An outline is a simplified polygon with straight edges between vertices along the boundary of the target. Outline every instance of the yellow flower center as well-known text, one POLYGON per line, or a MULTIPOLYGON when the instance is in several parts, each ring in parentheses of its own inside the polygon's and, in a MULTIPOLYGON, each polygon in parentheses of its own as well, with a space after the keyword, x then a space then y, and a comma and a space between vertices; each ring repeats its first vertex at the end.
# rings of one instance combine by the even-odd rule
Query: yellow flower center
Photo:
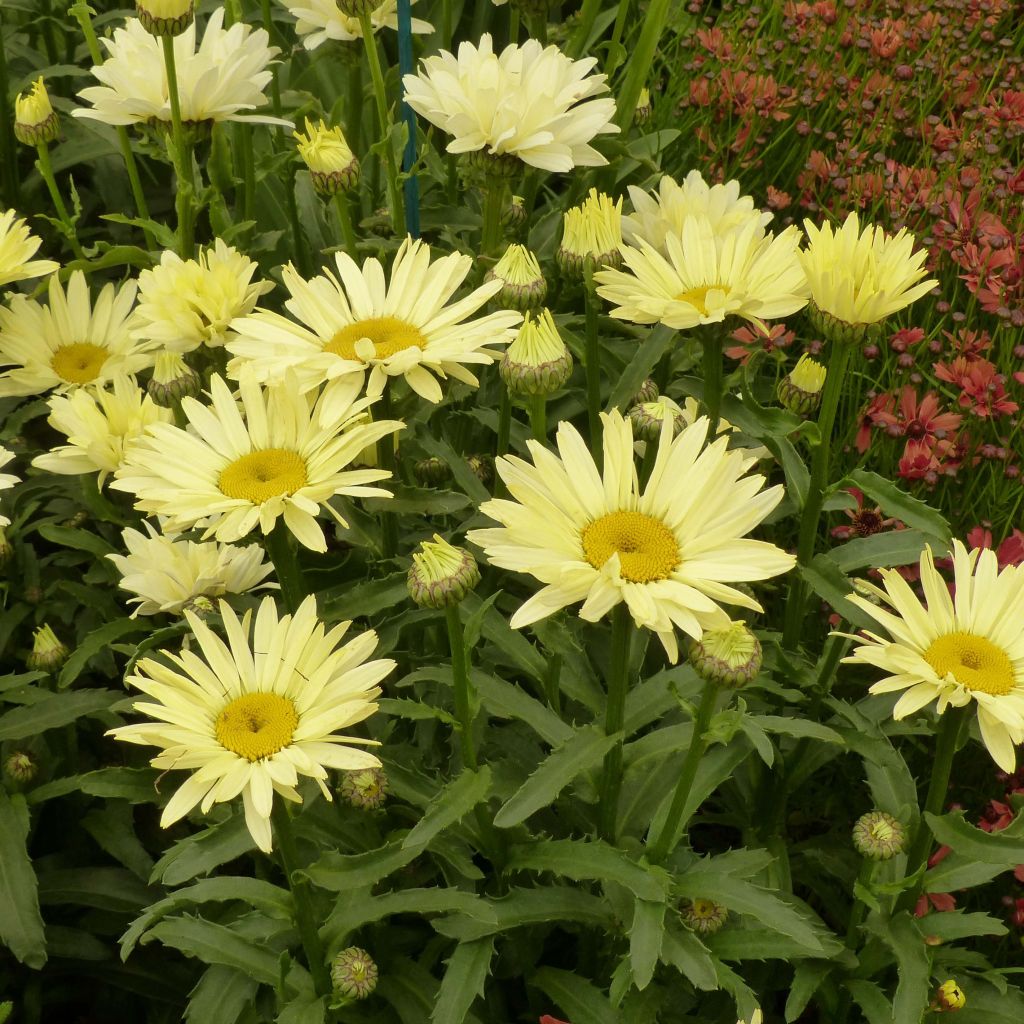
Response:
POLYGON ((959 631, 937 638, 922 655, 940 677, 953 676, 955 680, 966 688, 994 695, 1006 695, 1015 688, 1015 674, 1009 657, 1003 649, 985 638, 967 632, 959 631))
POLYGON ((700 898, 692 899, 691 908, 691 913, 694 918, 705 920, 710 920, 716 918, 720 915, 720 906, 711 900, 700 898))
POLYGON ((581 539, 586 559, 595 568, 600 569, 614 553, 619 555, 621 577, 631 582, 642 583, 668 578, 681 561, 678 543, 672 531, 661 521, 645 514, 633 511, 618 511, 603 516, 589 524, 582 530, 581 539))
POLYGON ((706 284, 689 289, 677 295, 676 299, 694 306, 702 316, 707 316, 709 312, 706 304, 708 293, 713 290, 720 291, 728 294, 730 286, 722 284, 706 284))
POLYGON ((54 352, 50 364, 53 371, 66 382, 77 384, 86 384, 95 380, 110 353, 107 349, 87 342, 60 345, 54 352))
POLYGON ((215 732, 218 742, 225 748, 250 761, 255 761, 271 756, 290 744, 300 718, 291 699, 272 693, 249 693, 235 699, 225 706, 216 719, 215 732))
POLYGON ((218 484, 220 491, 229 497, 250 501, 254 504, 260 504, 274 497, 293 494, 307 484, 307 468, 304 459, 296 452, 283 449, 272 448, 252 452, 235 460, 221 472, 218 484))
POLYGON ((425 348, 428 341, 418 328, 395 317, 386 316, 371 318, 348 325, 339 330, 323 349, 344 359, 365 362, 384 359, 402 350, 414 347, 425 348))

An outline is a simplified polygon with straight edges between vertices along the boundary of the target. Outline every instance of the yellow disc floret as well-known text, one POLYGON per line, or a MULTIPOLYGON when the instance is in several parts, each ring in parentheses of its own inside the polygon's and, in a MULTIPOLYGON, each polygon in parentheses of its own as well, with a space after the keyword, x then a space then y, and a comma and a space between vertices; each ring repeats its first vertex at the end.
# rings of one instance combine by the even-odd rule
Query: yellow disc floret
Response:
POLYGON ((233 498, 250 501, 254 504, 259 504, 276 497, 293 494, 307 484, 307 467, 303 458, 296 452, 284 449, 271 448, 252 452, 235 460, 221 471, 218 485, 223 494, 233 498))
POLYGON ((636 511, 617 511, 605 515, 588 524, 582 531, 581 541, 586 559, 595 568, 600 569, 614 554, 618 554, 622 578, 635 583, 644 583, 668 578, 680 562, 680 551, 675 535, 663 522, 651 516, 636 511))
POLYGON ((225 748, 252 762, 271 756, 290 744, 299 719, 294 703, 288 698, 272 693, 248 693, 233 700, 225 706, 216 719, 215 732, 218 742, 225 748))
POLYGON ((82 385, 92 383, 98 376, 110 353, 109 349, 86 342, 82 342, 58 346, 51 359, 51 368, 61 378, 69 383, 82 385))
POLYGON ((979 691, 994 695, 1006 695, 1014 689, 1015 681, 1012 663, 1004 650, 989 639, 958 630, 935 639, 922 656, 940 677, 952 676, 961 685, 973 691, 979 691))
POLYGON ((392 316, 381 316, 367 319, 342 327, 325 346, 324 350, 348 360, 367 362, 384 359, 406 349, 416 347, 422 349, 426 347, 427 340, 420 330, 411 324, 392 316))

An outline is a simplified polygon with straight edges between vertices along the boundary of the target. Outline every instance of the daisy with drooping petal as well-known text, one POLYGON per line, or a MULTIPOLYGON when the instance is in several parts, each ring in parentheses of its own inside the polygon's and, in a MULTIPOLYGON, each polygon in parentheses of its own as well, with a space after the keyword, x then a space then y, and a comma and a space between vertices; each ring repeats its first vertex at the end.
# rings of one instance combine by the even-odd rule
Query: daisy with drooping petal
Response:
POLYGON ((347 468, 362 450, 404 426, 398 421, 369 421, 370 398, 357 399, 359 382, 336 382, 314 401, 301 393, 292 374, 276 387, 263 388, 247 373, 240 382, 238 401, 220 376, 211 378, 208 406, 193 398, 182 398, 181 409, 190 426, 186 430, 166 422, 155 426, 134 447, 112 486, 135 494, 137 509, 164 517, 171 533, 197 527, 204 530, 202 540, 239 541, 257 527, 267 535, 280 517, 304 547, 325 552, 326 541, 316 517, 323 505, 347 526, 327 502, 335 495, 390 497, 390 492, 366 485, 390 477, 385 470, 347 468))
POLYGON ((300 803, 297 787, 301 775, 315 780, 327 801, 333 798, 326 784, 328 769, 359 770, 380 766, 377 757, 353 745, 372 745, 373 741, 337 733, 373 715, 381 681, 396 665, 388 659, 367 661, 377 644, 377 635, 369 630, 339 646, 351 623, 346 621, 328 631, 317 618, 315 597, 309 596, 294 614, 279 617, 272 597, 263 598, 254 620, 250 612, 240 620, 225 601, 219 602, 227 643, 190 611, 184 612, 199 651, 161 652, 170 664, 143 658, 127 682, 151 698, 135 703, 135 710, 156 720, 113 729, 110 734, 125 742, 162 748, 151 764, 159 769, 192 771, 165 807, 160 824, 166 828, 200 805, 201 813, 241 795, 247 827, 260 850, 272 851, 271 813, 275 795, 300 803))
POLYGON ((0 286, 14 282, 39 277, 53 272, 59 269, 60 264, 50 260, 32 260, 41 245, 41 239, 32 235, 24 219, 18 217, 12 208, 0 213, 0 286))
POLYGON ((140 438, 149 425, 173 421, 173 411, 157 405, 132 378, 122 376, 115 379, 110 390, 78 389, 65 396, 55 395, 49 400, 50 414, 48 423, 68 438, 68 444, 36 457, 32 463, 36 467, 60 474, 76 475, 98 471, 100 484, 121 465, 130 449, 140 438))
POLYGON ((707 218, 715 232, 722 233, 738 228, 751 221, 763 229, 771 220, 773 215, 756 209, 752 197, 740 194, 740 183, 735 180, 709 186, 698 170, 691 170, 681 184, 669 175, 662 175, 656 192, 651 193, 632 185, 627 187, 634 213, 622 217, 622 234, 628 244, 637 246, 641 240, 646 241, 663 256, 668 256, 665 238, 669 234, 681 234, 686 217, 701 215, 707 218))
MULTIPOLYGON (((20 478, 12 474, 6 473, 0 473, 0 490, 10 489, 20 482, 20 478)), ((0 470, 14 458, 14 453, 0 445, 0 470)), ((7 516, 0 515, 0 528, 4 527, 10 524, 10 520, 7 516)))
POLYGON ((728 449, 725 437, 705 446, 710 421, 703 417, 673 438, 673 420, 664 420, 654 466, 646 487, 639 488, 630 421, 616 411, 604 413, 603 476, 575 427, 563 421, 557 429, 558 456, 534 440, 527 442, 534 465, 514 456, 497 459, 496 468, 514 500, 485 501, 480 510, 503 526, 469 531, 467 539, 483 548, 492 565, 533 576, 546 585, 514 614, 510 624, 520 628, 581 600, 580 617, 595 622, 624 600, 636 624, 656 632, 672 662, 678 657, 675 628, 699 640, 705 629, 726 627, 731 620, 718 601, 759 611, 759 603, 729 584, 767 579, 791 569, 795 558, 773 545, 744 536, 773 510, 784 495, 781 485, 763 490, 765 477, 747 473, 756 462, 740 451, 728 449))
MULTIPOLYGON (((296 20, 295 31, 302 38, 305 49, 314 50, 327 40, 335 40, 345 42, 363 38, 362 27, 358 18, 349 16, 340 10, 336 0, 280 0, 296 20)), ((386 28, 398 31, 397 0, 383 0, 370 12, 370 21, 375 31, 386 28)), ((423 20, 412 18, 411 31, 415 34, 426 34, 434 31, 433 26, 423 20)))
POLYGON ((719 232, 705 214, 685 217, 681 232, 665 234, 666 257, 641 238, 638 248, 624 245, 621 250, 625 267, 621 270, 603 270, 594 275, 599 295, 615 305, 612 317, 641 324, 662 323, 675 329, 690 329, 699 325, 722 322, 729 316, 738 316, 757 324, 793 313, 807 304, 808 287, 798 256, 799 232, 792 225, 777 236, 766 235, 757 219, 750 219, 731 231, 719 232))
POLYGON ((147 535, 130 528, 121 533, 128 555, 111 554, 107 556, 116 566, 122 577, 119 587, 136 595, 128 601, 137 605, 132 615, 154 615, 160 613, 178 613, 198 597, 220 597, 226 594, 242 594, 257 588, 277 586, 264 580, 273 572, 273 566, 264 560, 264 550, 257 544, 240 547, 212 542, 199 543, 164 536, 146 521, 147 535))
POLYGON ((0 365, 8 367, 0 372, 0 397, 35 395, 51 390, 63 392, 82 386, 102 386, 119 376, 132 375, 153 365, 156 355, 131 337, 128 324, 136 292, 135 282, 129 282, 118 287, 112 283, 105 285, 93 304, 85 275, 80 271, 74 271, 64 290, 56 273, 49 279, 49 304, 44 305, 23 295, 14 295, 8 307, 0 307, 0 365))
POLYGON ((221 347, 230 335, 229 326, 232 320, 253 311, 259 298, 273 288, 273 283, 252 279, 259 268, 254 261, 219 239, 215 239, 213 245, 203 250, 197 259, 183 260, 169 249, 163 253, 159 265, 138 275, 139 301, 132 323, 134 336, 160 345, 164 350, 185 353, 204 345, 208 347, 221 347))
MULTIPOLYGON (((252 121, 293 127, 289 121, 250 112, 268 103, 264 90, 273 77, 268 67, 280 50, 269 45, 269 36, 263 28, 254 30, 242 20, 224 30, 224 8, 219 6, 209 17, 200 46, 196 47, 196 24, 192 24, 173 40, 181 117, 184 122, 233 121, 252 121)), ((131 18, 108 39, 101 39, 109 54, 103 64, 92 67, 92 75, 102 84, 81 89, 79 97, 92 106, 73 110, 73 116, 94 119, 113 126, 145 123, 153 119, 171 125, 171 110, 161 39, 149 33, 138 18, 131 18)))
POLYGON ((301 324, 264 309, 232 322, 237 336, 226 345, 235 358, 228 368, 232 376, 249 367, 259 381, 276 380, 288 369, 294 370, 304 390, 338 377, 369 372, 367 395, 379 397, 389 377, 404 376, 411 388, 428 401, 439 402, 444 396, 435 376, 452 377, 476 387, 478 381, 465 364, 488 365, 501 355, 486 347, 510 342, 522 317, 517 311, 503 310, 468 321, 503 285, 492 279, 461 299, 450 301, 474 265, 470 256, 454 253, 431 262, 430 248, 424 243, 407 238, 395 257, 389 282, 378 259, 368 258, 361 267, 345 252, 336 253, 337 277, 328 270, 306 282, 289 263, 281 273, 290 295, 284 306, 301 324))
POLYGON ((590 144, 597 135, 620 131, 614 123, 615 100, 601 95, 609 90, 604 74, 590 75, 598 59, 572 60, 555 47, 530 39, 521 45, 511 44, 495 55, 490 34, 483 35, 478 46, 462 41, 457 56, 448 51, 423 59, 420 72, 403 77, 407 103, 416 111, 453 138, 446 148, 449 153, 483 152, 491 157, 517 159, 527 165, 554 172, 567 172, 578 166, 602 166, 608 161, 590 144))
POLYGON ((999 767, 1010 774, 1015 770, 1015 746, 1024 742, 1024 566, 1009 566, 999 571, 996 553, 987 549, 968 550, 960 541, 954 541, 952 554, 955 589, 953 596, 936 568, 932 552, 927 547, 920 557, 920 581, 926 601, 921 602, 896 569, 881 570, 883 588, 858 580, 858 589, 882 602, 876 605, 868 596, 853 594, 847 598, 878 623, 889 636, 868 632, 853 638, 861 642, 845 662, 869 665, 890 674, 870 687, 872 694, 904 691, 893 709, 893 718, 902 719, 936 700, 938 714, 975 702, 982 741, 999 767))

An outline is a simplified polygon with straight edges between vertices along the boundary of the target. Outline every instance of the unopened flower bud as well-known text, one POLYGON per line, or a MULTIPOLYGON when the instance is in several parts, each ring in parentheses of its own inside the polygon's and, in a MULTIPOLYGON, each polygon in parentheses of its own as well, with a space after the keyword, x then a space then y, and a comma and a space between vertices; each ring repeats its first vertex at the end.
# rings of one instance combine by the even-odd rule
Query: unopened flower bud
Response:
POLYGON ((762 647, 756 635, 742 622, 733 622, 727 628, 704 631, 701 640, 692 644, 689 655, 690 662, 701 677, 707 681, 729 688, 742 687, 754 679, 759 672, 762 664, 762 647))
POLYGON ((314 125, 308 117, 305 121, 306 133, 293 132, 299 154, 309 170, 314 189, 321 195, 331 196, 354 187, 359 177, 359 163, 349 147, 340 127, 328 128, 323 120, 314 125))
POLYGON ((822 391, 827 375, 825 367, 806 354, 801 356, 793 370, 779 382, 777 393, 781 406, 795 414, 806 418, 815 411, 821 403, 822 391))
POLYGON ((383 770, 379 768, 367 768, 355 770, 346 771, 339 788, 340 796, 351 805, 359 809, 370 810, 378 808, 384 804, 389 790, 388 780, 383 770))
POLYGON ((864 323, 851 324, 819 308, 812 299, 806 307, 806 313, 812 325, 827 340, 836 344, 861 344, 869 332, 869 328, 873 328, 877 331, 877 326, 864 323))
POLYGON ((853 828, 852 838, 854 847, 864 857, 875 860, 888 860, 900 853, 906 848, 907 836, 905 827, 892 815, 877 810, 866 813, 858 819, 853 828))
POLYGON ((500 279, 503 288, 493 298, 497 304, 523 312, 538 309, 544 302, 548 289, 536 256, 525 246, 513 242, 486 276, 487 280, 500 279))
POLYGON ((4 763, 4 770, 6 775, 20 786, 31 782, 38 773, 38 765, 28 752, 18 751, 11 754, 4 763))
POLYGON ((657 384, 652 378, 646 378, 641 384, 639 389, 634 395, 631 400, 631 406, 653 401, 659 397, 659 392, 657 384))
POLYGON ((451 471, 449 465, 439 457, 430 457, 416 462, 414 466, 414 474, 417 480, 424 486, 436 485, 446 481, 451 477, 451 471))
POLYGON ((15 101, 15 119, 14 132, 17 139, 24 144, 34 146, 53 142, 59 134, 58 116, 51 106, 48 94, 42 76, 35 80, 27 93, 18 95, 15 101))
POLYGON ((49 625, 45 624, 35 631, 33 647, 27 658, 26 664, 29 669, 53 672, 66 661, 70 653, 67 647, 58 639, 49 625))
POLYGON ((366 951, 353 945, 339 952, 334 959, 331 969, 331 978, 334 989, 343 999, 360 1000, 366 998, 375 990, 378 979, 378 969, 376 964, 366 951))
POLYGON ((173 37, 181 34, 191 25, 194 18, 194 0, 136 0, 136 12, 144 28, 152 35, 160 37, 173 37))
POLYGON ((564 214, 562 242, 556 256, 559 267, 568 275, 581 279, 588 265, 595 269, 606 267, 618 268, 622 262, 621 248, 622 243, 621 220, 622 198, 615 202, 609 196, 592 188, 581 206, 571 208, 564 214))
POLYGON ((680 913, 683 924, 691 930, 703 935, 710 935, 721 929, 726 922, 729 915, 726 907, 710 899, 702 898, 698 898, 690 900, 685 900, 680 909, 680 913))
POLYGON ((505 351, 499 365, 499 372, 510 393, 523 396, 549 395, 560 389, 570 377, 573 364, 572 356, 559 334, 549 310, 543 309, 535 318, 527 313, 516 337, 505 351))
POLYGON ((944 982, 938 987, 931 1008, 938 1012, 958 1011, 966 1005, 966 996, 963 990, 956 981, 951 979, 944 982))
POLYGON ((336 6, 345 16, 358 19, 364 13, 373 13, 381 3, 381 0, 336 0, 336 6))
POLYGON ((147 393, 157 405, 166 408, 173 408, 179 404, 182 398, 198 396, 202 383, 198 374, 188 367, 181 354, 176 352, 164 351, 157 355, 152 375, 147 386, 147 393))
POLYGON ((638 126, 643 126, 649 122, 653 112, 653 108, 650 93, 647 87, 642 87, 634 113, 634 123, 638 126))
POLYGON ((504 209, 501 216, 502 225, 509 229, 514 230, 522 225, 526 220, 527 215, 524 204, 523 197, 519 196, 513 195, 509 204, 504 209))
POLYGON ((681 431, 686 424, 686 419, 680 406, 667 396, 661 396, 653 400, 635 405, 628 411, 628 417, 632 424, 634 437, 645 442, 657 443, 661 434, 663 422, 670 417, 673 421, 673 436, 681 431))
POLYGON ((467 550, 450 545, 439 535, 435 534, 433 542, 423 542, 418 551, 413 554, 413 564, 408 571, 407 582, 411 599, 421 607, 444 608, 459 604, 480 580, 479 569, 473 556, 467 550))
POLYGON ((466 183, 482 188, 487 188, 511 181, 517 177, 524 170, 524 163, 512 153, 491 153, 485 148, 476 150, 463 153, 460 162, 460 170, 466 183))
POLYGON ((488 454, 472 454, 466 457, 467 464, 472 472, 485 486, 490 484, 494 478, 494 460, 492 456, 488 454))
POLYGON ((217 608, 213 601, 208 597, 204 595, 197 595, 182 607, 181 613, 183 618, 185 612, 190 612, 200 619, 205 620, 210 618, 217 614, 217 608))

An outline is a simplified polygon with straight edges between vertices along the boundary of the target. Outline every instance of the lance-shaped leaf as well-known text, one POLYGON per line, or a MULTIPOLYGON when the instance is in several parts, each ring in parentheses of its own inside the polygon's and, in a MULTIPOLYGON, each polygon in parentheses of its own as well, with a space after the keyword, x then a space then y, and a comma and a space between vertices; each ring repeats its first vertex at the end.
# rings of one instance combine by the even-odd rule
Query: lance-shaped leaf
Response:
POLYGON ((476 771, 467 768, 455 779, 444 787, 428 804, 422 818, 403 840, 402 844, 405 849, 425 845, 441 831, 458 821, 487 797, 491 786, 491 771, 486 765, 476 771))
POLYGON ((950 846, 955 852, 982 863, 1014 866, 1024 863, 1024 812, 1019 813, 1007 827, 997 832, 988 833, 967 823, 962 812, 953 812, 941 817, 926 812, 925 818, 935 838, 939 843, 950 846))
POLYGON ((29 827, 29 814, 23 797, 17 794, 10 796, 0 788, 0 941, 7 946, 18 960, 35 969, 41 969, 47 960, 45 937, 37 893, 37 881, 26 846, 29 827))
POLYGON ((494 952, 494 938, 481 938, 459 943, 448 962, 436 999, 431 1017, 431 1024, 462 1024, 476 997, 482 995, 494 952))

